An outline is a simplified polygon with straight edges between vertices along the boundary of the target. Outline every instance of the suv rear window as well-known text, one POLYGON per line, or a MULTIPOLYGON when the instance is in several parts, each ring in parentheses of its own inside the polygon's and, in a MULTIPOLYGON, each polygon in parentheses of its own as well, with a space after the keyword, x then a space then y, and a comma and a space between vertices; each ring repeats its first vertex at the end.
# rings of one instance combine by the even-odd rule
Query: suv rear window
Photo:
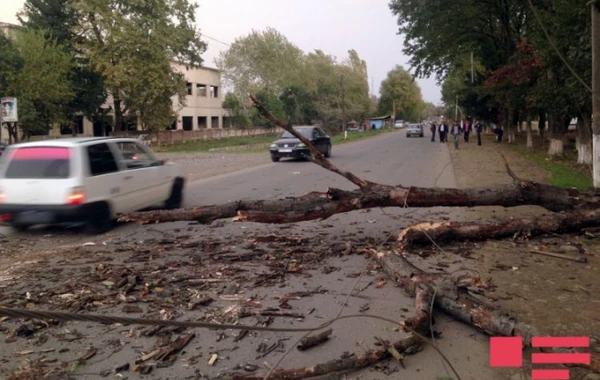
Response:
POLYGON ((5 178, 16 179, 60 179, 69 178, 70 174, 70 162, 72 153, 70 148, 62 147, 22 147, 10 152, 8 167, 5 174, 5 178))

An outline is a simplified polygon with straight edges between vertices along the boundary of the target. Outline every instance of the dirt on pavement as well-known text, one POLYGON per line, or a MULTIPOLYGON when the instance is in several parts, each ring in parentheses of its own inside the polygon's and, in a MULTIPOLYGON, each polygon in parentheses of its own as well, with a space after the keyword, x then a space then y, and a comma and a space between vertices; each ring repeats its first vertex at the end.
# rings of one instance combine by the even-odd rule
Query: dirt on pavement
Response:
MULTIPOLYGON (((399 228, 425 220, 492 220, 547 212, 540 208, 520 207, 512 209, 496 208, 473 208, 459 212, 444 207, 427 210, 366 210, 353 213, 352 222, 340 215, 324 221, 275 226, 219 221, 207 226, 185 223, 139 227, 126 225, 113 232, 82 242, 80 235, 60 233, 50 240, 53 230, 36 231, 5 240, 0 246, 0 305, 18 308, 94 313, 134 317, 293 328, 318 325, 336 316, 344 304, 344 314, 371 314, 400 319, 414 314, 414 301, 402 294, 362 252, 365 247, 392 249, 399 228), (380 223, 384 216, 398 221, 393 229, 382 230, 380 223), (393 238, 382 247, 383 236, 393 238)), ((0 371, 17 379, 117 378, 182 379, 218 378, 233 373, 265 373, 287 349, 294 349, 280 367, 291 368, 306 366, 377 348, 375 337, 395 342, 404 336, 397 327, 372 320, 344 321, 334 326, 331 341, 302 353, 292 345, 304 333, 292 332, 275 333, 163 328, 159 330, 137 325, 100 325, 83 322, 45 322, 0 319, 0 331, 4 332, 4 344, 0 345, 0 371), (188 345, 177 351, 175 343, 195 332, 188 345)), ((593 313, 598 308, 598 282, 591 276, 600 270, 592 233, 587 238, 576 235, 525 240, 451 244, 438 249, 414 250, 411 262, 424 270, 449 272, 459 267, 479 270, 483 278, 491 278, 494 289, 484 300, 514 313, 516 318, 539 327, 544 334, 597 336, 600 329, 593 313), (529 253, 532 248, 588 258, 586 265, 529 253)), ((531 363, 525 358, 525 370, 491 371, 487 363, 488 338, 442 315, 436 314, 436 327, 443 335, 436 342, 465 380, 521 379, 520 375, 530 373, 531 363)), ((489 186, 510 181, 496 147, 488 142, 483 146, 461 144, 459 151, 450 150, 458 186, 489 186)), ((406 358, 403 365, 391 359, 353 375, 349 378, 378 379, 438 380, 443 372, 438 355, 426 346, 424 351, 406 358)), ((543 181, 543 174, 511 151, 502 150, 516 176, 543 181)), ((216 158, 228 155, 212 155, 197 173, 211 173, 211 169, 226 166, 216 158)), ((205 161, 179 154, 178 159, 190 159, 190 168, 205 161)), ((573 369, 572 379, 581 380, 585 373, 573 369)))
MULTIPOLYGON (((592 337, 593 350, 600 352, 600 285, 598 278, 600 271, 600 231, 583 232, 569 235, 553 235, 534 238, 488 241, 482 244, 476 244, 472 255, 482 276, 491 278, 496 289, 487 296, 493 304, 515 315, 518 320, 536 326, 543 335, 568 336, 588 336, 592 337), (588 263, 580 263, 541 255, 535 251, 558 253, 574 258, 584 258, 588 263)), ((497 144, 488 136, 479 147, 472 137, 468 144, 461 140, 458 151, 454 148, 453 143, 449 145, 457 182, 460 187, 489 187, 499 184, 505 184, 513 181, 506 171, 503 155, 514 174, 520 178, 543 183, 547 182, 548 174, 543 169, 503 144, 497 144)), ((479 221, 486 222, 522 216, 530 217, 550 213, 541 207, 523 207, 518 208, 480 207, 474 209, 479 221)), ((583 373, 573 373, 571 379, 580 379, 583 373)))
POLYGON ((271 162, 268 152, 260 153, 216 153, 194 152, 185 153, 163 152, 156 153, 160 158, 174 161, 182 165, 186 177, 189 182, 228 173, 268 164, 271 162))

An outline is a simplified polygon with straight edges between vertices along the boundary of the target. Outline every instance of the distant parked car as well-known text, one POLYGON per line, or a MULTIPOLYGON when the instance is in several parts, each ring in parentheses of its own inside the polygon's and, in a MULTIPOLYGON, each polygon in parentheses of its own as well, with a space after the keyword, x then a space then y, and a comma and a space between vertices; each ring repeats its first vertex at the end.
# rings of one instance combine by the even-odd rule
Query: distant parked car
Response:
POLYGON ((167 209, 181 208, 183 197, 184 179, 182 168, 176 164, 159 160, 145 144, 133 138, 69 138, 55 140, 24 143, 9 146, 4 153, 3 164, 0 168, 0 222, 11 226, 17 230, 24 230, 35 225, 84 225, 91 233, 101 233, 110 229, 117 214, 137 211, 160 204, 167 209))
POLYGON ((406 136, 409 137, 415 136, 422 137, 424 136, 424 133, 422 124, 416 123, 412 123, 408 125, 406 132, 406 136))
POLYGON ((394 124, 394 128, 399 129, 404 128, 405 126, 405 122, 402 120, 396 120, 394 124))
MULTIPOLYGON (((306 158, 310 157, 310 151, 300 140, 290 133, 286 131, 279 136, 278 140, 271 144, 270 149, 271 160, 274 162, 278 162, 281 158, 306 158)), ((308 139, 316 148, 322 154, 326 157, 331 157, 332 143, 331 139, 321 128, 312 126, 298 126, 293 129, 298 132, 308 139)))

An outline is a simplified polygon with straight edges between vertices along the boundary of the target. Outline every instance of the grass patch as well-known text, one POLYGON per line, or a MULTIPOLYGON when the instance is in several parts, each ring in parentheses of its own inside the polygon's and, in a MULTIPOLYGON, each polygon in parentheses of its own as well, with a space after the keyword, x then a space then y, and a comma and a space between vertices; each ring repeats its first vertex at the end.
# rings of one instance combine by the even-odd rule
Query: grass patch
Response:
MULTIPOLYGON (((157 152, 207 152, 211 149, 220 148, 233 147, 247 145, 270 143, 277 139, 277 135, 269 135, 265 136, 234 137, 215 140, 188 142, 171 146, 156 147, 154 150, 157 152)), ((393 129, 385 129, 383 130, 370 130, 363 132, 349 132, 347 140, 344 140, 344 135, 342 134, 331 136, 333 146, 376 136, 393 131, 393 129)), ((253 148, 228 152, 219 152, 219 154, 227 154, 254 153, 267 152, 268 148, 253 148)))
POLYGON ((269 143, 276 139, 276 135, 263 135, 259 136, 236 137, 219 139, 202 141, 196 141, 177 144, 170 146, 157 147, 155 151, 162 152, 207 152, 211 149, 218 148, 232 147, 245 145, 269 143))
POLYGON ((528 159, 534 162, 544 169, 549 175, 549 184, 561 188, 576 188, 582 190, 592 189, 593 183, 590 168, 583 165, 577 164, 577 150, 570 144, 566 144, 564 149, 565 153, 565 157, 561 158, 548 158, 546 154, 549 143, 538 136, 534 134, 534 149, 526 149, 526 134, 517 134, 517 144, 505 144, 509 147, 528 159))

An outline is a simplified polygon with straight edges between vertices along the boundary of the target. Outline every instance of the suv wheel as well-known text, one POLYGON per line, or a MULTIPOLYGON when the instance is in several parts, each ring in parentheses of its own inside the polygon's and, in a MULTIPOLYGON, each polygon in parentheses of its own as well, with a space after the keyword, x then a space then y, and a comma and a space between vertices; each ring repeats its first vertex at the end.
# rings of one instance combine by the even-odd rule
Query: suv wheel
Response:
POLYGON ((280 157, 274 156, 276 155, 271 155, 271 158, 272 162, 278 162, 280 161, 280 157))
POLYGON ((331 156, 332 146, 330 143, 327 147, 326 153, 324 155, 325 158, 330 158, 331 156))
POLYGON ((165 202, 165 209, 177 209, 181 208, 183 202, 183 198, 184 180, 181 178, 176 178, 173 184, 170 196, 165 202))

